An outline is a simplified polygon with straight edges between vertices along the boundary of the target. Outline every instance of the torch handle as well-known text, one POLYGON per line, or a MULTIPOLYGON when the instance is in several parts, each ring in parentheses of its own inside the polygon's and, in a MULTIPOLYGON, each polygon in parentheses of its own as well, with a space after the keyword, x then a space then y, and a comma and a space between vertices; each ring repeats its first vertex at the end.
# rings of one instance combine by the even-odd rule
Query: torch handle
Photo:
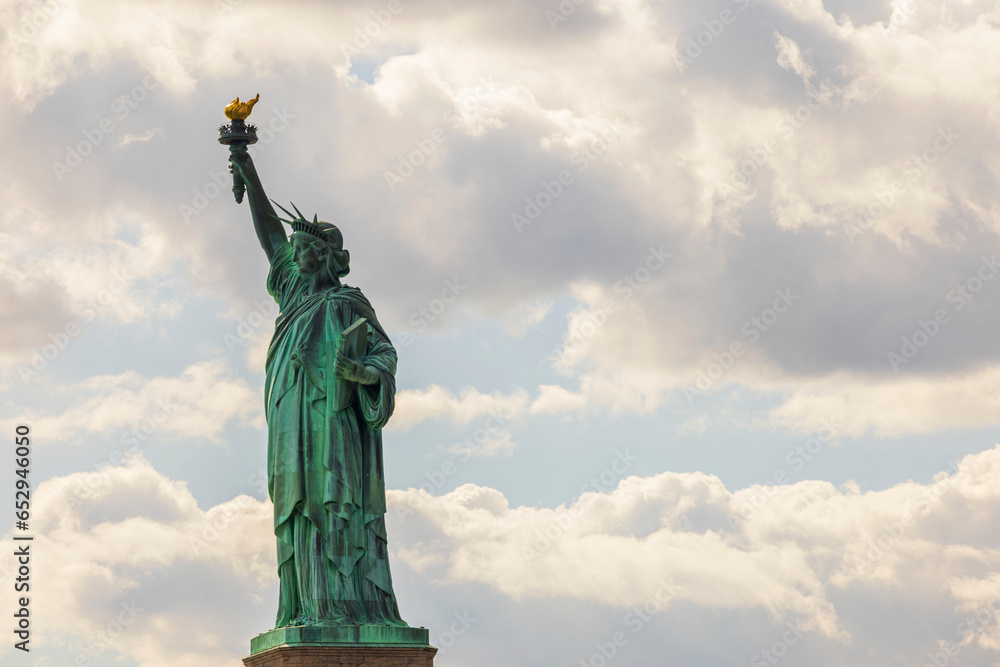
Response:
POLYGON ((233 177, 233 191, 235 199, 238 204, 242 202, 246 189, 245 184, 238 174, 234 172, 233 177))
MULTIPOLYGON (((232 190, 237 204, 242 203, 247 186, 235 168, 231 168, 233 175, 233 185, 232 190)), ((231 155, 234 151, 233 148, 246 150, 246 142, 233 142, 230 147, 231 155)), ((232 156, 229 161, 232 162, 232 156)))
MULTIPOLYGON (((249 110, 257 100, 255 99, 249 101, 241 117, 233 118, 227 106, 227 117, 231 118, 231 122, 220 126, 219 143, 229 146, 231 167, 233 175, 233 192, 237 204, 242 202, 246 189, 246 183, 233 166, 233 154, 240 150, 246 152, 247 146, 257 142, 256 126, 245 124, 245 117, 249 114, 249 110)), ((233 104, 237 104, 238 98, 233 104)))

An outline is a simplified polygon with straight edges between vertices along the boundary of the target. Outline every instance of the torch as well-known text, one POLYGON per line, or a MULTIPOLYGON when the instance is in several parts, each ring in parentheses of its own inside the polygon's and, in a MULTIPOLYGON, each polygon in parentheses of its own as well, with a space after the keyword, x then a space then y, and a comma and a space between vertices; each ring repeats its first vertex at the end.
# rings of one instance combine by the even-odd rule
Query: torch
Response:
MULTIPOLYGON (((219 126, 220 135, 218 141, 222 144, 230 146, 231 154, 235 149, 244 148, 257 142, 257 131, 254 125, 246 124, 245 120, 250 114, 254 105, 259 101, 259 93, 256 97, 245 102, 240 102, 239 97, 235 98, 224 110, 226 116, 232 122, 219 126)), ((233 172, 233 192, 237 203, 242 203, 246 187, 239 175, 233 172)))

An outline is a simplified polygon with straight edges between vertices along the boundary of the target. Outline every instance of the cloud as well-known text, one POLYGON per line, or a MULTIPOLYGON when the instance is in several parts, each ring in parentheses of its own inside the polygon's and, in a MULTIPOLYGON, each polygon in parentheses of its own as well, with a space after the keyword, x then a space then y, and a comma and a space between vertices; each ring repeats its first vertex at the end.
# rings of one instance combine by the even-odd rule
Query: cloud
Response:
POLYGON ((522 338, 528 330, 536 326, 543 321, 550 311, 553 305, 553 301, 538 301, 522 305, 506 315, 503 321, 504 330, 516 338, 522 338))
POLYGON ((404 430, 411 428, 427 420, 438 419, 447 419, 459 425, 466 425, 481 418, 502 423, 523 416, 527 409, 528 395, 524 390, 518 390, 508 395, 504 395, 499 392, 484 394, 471 387, 465 389, 457 396, 436 384, 422 390, 403 390, 396 394, 396 406, 390 428, 404 430))
MULTIPOLYGON (((654 581, 672 583, 670 606, 685 605, 717 610, 765 610, 777 625, 790 621, 831 642, 831 655, 817 664, 843 664, 836 661, 871 644, 872 629, 866 611, 852 602, 870 595, 890 595, 901 611, 914 598, 936 605, 958 619, 990 602, 998 603, 996 533, 988 518, 1000 505, 1000 450, 1000 446, 962 459, 926 485, 906 481, 883 491, 860 493, 854 484, 838 490, 827 482, 807 481, 781 486, 754 486, 730 492, 713 476, 700 473, 663 473, 647 478, 626 477, 611 491, 587 491, 567 507, 510 507, 501 491, 468 483, 438 498, 416 489, 389 492, 392 516, 400 522, 393 532, 412 544, 399 552, 402 559, 419 573, 447 583, 478 582, 531 606, 533 600, 564 598, 628 609, 647 600, 654 581)), ((1000 629, 991 611, 988 622, 967 628, 964 640, 993 651, 1000 649, 1000 629)), ((941 637, 956 643, 961 637, 941 637)))
POLYGON ((163 137, 163 129, 159 127, 155 128, 152 128, 139 135, 129 133, 125 135, 119 140, 118 145, 123 146, 136 142, 147 142, 157 136, 163 137))
POLYGON ((836 613, 824 594, 822 583, 807 564, 807 553, 795 544, 784 548, 761 544, 742 549, 724 532, 729 495, 716 478, 700 474, 680 475, 668 473, 649 479, 627 478, 612 493, 586 493, 571 505, 554 509, 522 507, 511 509, 498 491, 469 484, 436 499, 418 490, 391 493, 392 504, 417 508, 421 518, 435 530, 401 555, 416 570, 437 563, 434 574, 458 581, 475 581, 491 585, 517 600, 563 596, 626 608, 647 600, 650 582, 670 581, 679 586, 674 598, 716 608, 763 607, 776 616, 793 614, 827 635, 838 635, 836 613))
POLYGON ((154 320, 176 316, 182 304, 174 276, 168 275, 175 259, 169 257, 168 242, 160 230, 140 213, 124 205, 62 213, 50 209, 51 192, 34 199, 25 192, 27 181, 6 184, 4 194, 10 204, 1 218, 6 232, 0 250, 0 310, 8 314, 11 324, 0 351, 0 370, 24 376, 45 367, 68 343, 96 324, 131 325, 148 329, 154 320))
POLYGON ((541 385, 536 399, 532 402, 531 409, 532 414, 555 414, 581 411, 588 406, 588 396, 570 391, 559 385, 541 385))
MULTIPOLYGON (((950 642, 968 661, 995 659, 1000 647, 1000 562, 997 557, 995 515, 1000 509, 1000 445, 958 461, 924 485, 907 481, 881 491, 862 493, 851 483, 839 489, 821 480, 729 490, 714 476, 698 472, 628 476, 628 452, 623 452, 573 503, 556 507, 514 506, 496 489, 468 483, 441 497, 416 489, 387 491, 396 583, 405 600, 419 587, 421 614, 448 619, 431 631, 440 638, 455 604, 467 604, 468 586, 484 586, 494 614, 507 607, 527 623, 522 640, 531 643, 538 631, 553 632, 543 621, 560 599, 572 605, 578 623, 606 628, 609 608, 631 629, 635 611, 655 600, 657 614, 712 616, 747 657, 770 645, 767 633, 791 623, 819 653, 809 663, 826 667, 861 660, 875 646, 914 661, 950 642), (919 624, 898 635, 877 622, 872 613, 919 624), (914 617, 914 607, 935 609, 933 619, 914 617), (873 612, 867 599, 882 600, 873 612), (739 630, 749 622, 755 632, 739 630)), ((95 660, 126 659, 141 667, 158 667, 180 661, 195 667, 236 661, 245 654, 247 638, 267 627, 276 597, 270 504, 244 494, 202 511, 184 483, 168 479, 137 454, 123 464, 54 478, 40 484, 33 510, 32 581, 46 581, 31 597, 40 642, 95 660)), ((489 651, 491 632, 463 638, 465 656, 489 651)), ((260 470, 246 481, 247 494, 262 495, 267 474, 260 470)), ((709 664, 720 648, 714 644, 698 647, 699 664, 709 664)), ((8 555, 0 561, 0 578, 7 582, 14 572, 8 555)), ((653 650, 660 642, 651 635, 641 640, 653 650)))
POLYGON ((804 61, 799 45, 795 41, 775 31, 776 47, 778 51, 777 61, 780 66, 787 70, 791 70, 798 74, 807 82, 815 73, 814 69, 804 61))
MULTIPOLYGON (((248 639, 264 629, 260 600, 266 595, 268 612, 276 596, 271 505, 245 494, 206 510, 200 510, 185 484, 167 479, 140 456, 133 456, 122 466, 101 468, 97 483, 92 478, 96 473, 76 473, 51 479, 39 485, 33 510, 31 614, 36 633, 32 640, 48 647, 63 647, 73 659, 108 665, 116 658, 129 659, 141 667, 161 667, 179 662, 194 666, 236 662, 246 654, 248 639)), ((262 480, 248 480, 247 493, 260 493, 262 480)), ((14 651, 8 642, 0 650, 4 655, 14 651)), ((4 602, 5 609, 14 601, 10 595, 4 602)))
MULTIPOLYGON (((433 301, 443 279, 461 275, 470 285, 461 311, 486 314, 518 336, 545 317, 547 304, 568 293, 581 303, 565 330, 567 340, 642 266, 647 248, 662 245, 674 255, 599 333, 557 352, 557 368, 579 383, 593 370, 605 384, 662 392, 690 383, 774 290, 790 286, 813 299, 797 323, 777 325, 723 382, 759 389, 779 375, 791 383, 849 369, 885 372, 869 358, 912 316, 895 308, 933 293, 999 230, 996 195, 978 182, 996 133, 982 121, 997 108, 994 28, 970 6, 945 30, 928 21, 936 9, 922 6, 888 37, 880 23, 838 20, 820 5, 732 6, 737 19, 682 73, 672 63, 675 38, 704 30, 705 10, 679 3, 611 3, 595 14, 579 9, 552 31, 531 3, 513 2, 491 9, 491 19, 449 3, 395 15, 361 46, 353 44, 372 17, 363 4, 300 8, 293 17, 268 6, 187 7, 166 13, 137 7, 123 13, 92 1, 53 13, 26 44, 7 44, 6 84, 20 105, 8 110, 26 123, 10 139, 10 153, 25 164, 4 194, 41 235, 61 241, 52 257, 33 255, 34 242, 16 241, 2 263, 11 288, 0 294, 24 340, 10 341, 12 360, 29 357, 122 267, 135 276, 134 285, 99 316, 117 324, 175 318, 191 292, 245 303, 260 294, 267 268, 245 216, 211 174, 226 167, 214 141, 189 142, 190 129, 222 105, 192 96, 199 84, 250 66, 267 85, 257 119, 275 140, 258 144, 258 166, 270 194, 315 192, 308 207, 341 220, 356 260, 351 269, 390 329, 399 328, 412 305, 433 301), (123 96, 135 106, 58 186, 61 196, 52 198, 52 162, 63 161, 123 96), (573 178, 520 235, 510 222, 565 172, 573 178), (360 58, 384 58, 371 85, 348 75, 341 43, 361 50, 360 58), (133 141, 125 152, 107 145, 146 135, 152 126, 181 151, 148 153, 151 142, 133 141), (384 175, 412 157, 420 162, 395 192, 388 191, 384 175), (248 50, 243 34, 251 25, 289 26, 248 50), (29 287, 45 295, 45 317, 25 311, 18 299, 29 287), (338 129, 310 143, 295 140, 302 130, 327 124, 338 129), (168 278, 181 295, 172 301, 156 288, 168 278), (957 137, 945 152, 934 148, 949 127, 957 137), (787 69, 812 82, 808 91, 789 83, 787 69), (176 212, 203 201, 192 225, 176 212), (276 113, 286 120, 280 134, 269 127, 276 113), (288 164, 315 166, 294 176, 288 164), (132 94, 151 75, 140 101, 132 94), (298 85, 320 78, 329 86, 298 85)), ((979 344, 941 353, 951 368, 995 359, 998 351, 981 335, 1000 319, 992 307, 964 332, 979 344)), ((27 19, 12 10, 14 26, 27 19)))
POLYGON ((844 435, 859 437, 871 432, 877 437, 888 438, 960 428, 980 428, 1000 424, 1000 367, 994 366, 950 377, 904 376, 882 380, 845 375, 824 382, 792 387, 779 406, 769 412, 768 418, 772 425, 804 432, 816 432, 827 418, 840 424, 844 435))
MULTIPOLYGON (((529 377, 482 373, 481 380, 431 377, 423 369, 400 396, 391 429, 457 424, 475 431, 480 454, 518 456, 512 436, 489 419, 663 416, 665 407, 687 409, 685 390, 766 401, 760 424, 809 432, 831 416, 847 435, 887 437, 994 425, 1000 303, 976 272, 1000 230, 997 198, 1000 44, 993 3, 929 1, 831 10, 821 2, 724 3, 736 18, 680 72, 675 49, 716 23, 719 9, 680 1, 583 3, 553 27, 538 4, 521 0, 483 5, 441 0, 410 6, 370 32, 371 3, 175 3, 168 6, 87 1, 1 8, 0 84, 12 102, 0 109, 4 212, 0 234, 0 373, 48 356, 72 324, 114 328, 126 353, 148 353, 150 330, 189 350, 201 350, 185 332, 213 323, 229 330, 263 292, 268 268, 245 205, 235 205, 215 127, 229 98, 262 92, 255 160, 269 195, 338 221, 353 256, 351 282, 362 287, 390 331, 401 331, 415 305, 436 304, 444 280, 463 280, 461 308, 432 310, 430 341, 463 317, 486 318, 529 343, 552 334, 551 302, 577 303, 529 377), (885 358, 943 307, 953 320, 900 373, 885 358), (202 94, 250 71, 252 90, 202 94), (777 289, 799 297, 785 312, 774 310, 777 289), (369 82, 349 73, 351 64, 373 64, 369 82), (958 311, 949 296, 979 285, 958 311), (653 251, 671 253, 654 271, 653 251), (387 173, 408 174, 390 190, 387 173)), ((615 490, 593 489, 563 509, 508 505, 522 489, 473 485, 439 498, 401 491, 405 503, 423 501, 418 533, 399 542, 411 575, 432 592, 464 586, 548 633, 537 645, 566 657, 550 619, 580 613, 580 628, 604 628, 607 610, 648 601, 648 584, 673 579, 679 588, 660 636, 691 641, 676 630, 693 617, 733 639, 739 654, 712 654, 706 664, 744 664, 762 645, 769 620, 801 619, 821 653, 808 664, 920 663, 936 640, 961 642, 963 660, 995 659, 996 627, 987 622, 957 636, 952 612, 978 613, 994 583, 992 453, 982 453, 975 473, 947 485, 902 483, 872 495, 818 481, 787 486, 734 528, 727 518, 769 492, 764 487, 729 491, 706 472, 629 478, 615 490), (553 544, 529 560, 521 550, 545 538, 553 544), (920 515, 895 536, 907 508, 920 515)), ((269 540, 184 559, 171 542, 200 534, 194 524, 207 516, 182 489, 130 464, 99 502, 63 507, 46 526, 89 560, 68 558, 65 615, 41 624, 66 643, 104 632, 132 591, 142 592, 158 629, 123 637, 122 656, 157 666, 170 654, 185 664, 234 662, 259 623, 227 628, 226 614, 199 616, 219 598, 252 608, 257 564, 274 549, 269 540), (169 638, 197 648, 177 657, 169 638)), ((138 427, 222 442, 227 425, 260 416, 259 377, 270 318, 246 338, 248 365, 236 374, 202 356, 150 373, 108 372, 73 343, 64 381, 46 372, 33 386, 51 403, 29 411, 18 394, 6 401, 56 453, 78 433, 124 437, 138 427), (170 419, 156 423, 162 402, 171 406, 170 419)), ((684 415, 681 431, 700 433, 705 415, 684 415)))
POLYGON ((8 279, 0 279, 0 312, 6 322, 17 321, 17 326, 4 327, 0 335, 0 363, 11 364, 21 361, 30 361, 32 354, 28 351, 37 346, 51 345, 58 341, 61 335, 68 337, 66 328, 76 323, 76 318, 70 311, 58 286, 51 283, 36 285, 32 287, 19 288, 15 282, 8 279))
POLYGON ((14 423, 30 423, 42 442, 73 442, 83 434, 120 432, 122 444, 156 432, 189 438, 205 438, 218 443, 220 434, 231 420, 244 419, 259 428, 263 427, 262 401, 259 390, 252 389, 243 379, 231 377, 221 362, 200 362, 189 366, 177 377, 157 377, 146 379, 134 372, 91 377, 77 385, 60 388, 58 392, 78 400, 62 413, 45 415, 33 410, 22 410, 15 418, 5 421, 12 429, 14 423))

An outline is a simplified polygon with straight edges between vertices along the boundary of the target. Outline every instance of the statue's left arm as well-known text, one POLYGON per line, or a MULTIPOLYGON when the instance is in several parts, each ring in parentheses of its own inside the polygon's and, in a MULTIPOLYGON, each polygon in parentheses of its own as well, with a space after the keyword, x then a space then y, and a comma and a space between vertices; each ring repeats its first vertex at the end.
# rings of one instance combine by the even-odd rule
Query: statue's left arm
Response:
POLYGON ((359 383, 358 390, 362 414, 371 429, 382 429, 388 421, 394 409, 395 375, 397 356, 396 351, 390 342, 376 328, 370 330, 366 354, 360 362, 352 360, 338 352, 336 372, 339 376, 359 383))
POLYGON ((379 382, 379 375, 376 369, 361 362, 351 359, 339 349, 336 352, 336 361, 335 370, 337 377, 364 385, 370 385, 379 382))

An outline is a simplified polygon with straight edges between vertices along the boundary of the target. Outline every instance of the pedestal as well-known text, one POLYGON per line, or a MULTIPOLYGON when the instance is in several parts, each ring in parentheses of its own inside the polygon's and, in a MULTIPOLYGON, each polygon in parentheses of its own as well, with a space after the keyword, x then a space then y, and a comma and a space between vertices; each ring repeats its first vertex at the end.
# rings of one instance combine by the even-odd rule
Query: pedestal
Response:
POLYGON ((429 645, 428 629, 419 628, 368 625, 353 626, 319 627, 300 626, 276 629, 259 635, 251 640, 251 655, 243 660, 245 667, 432 667, 434 654, 438 651, 429 645))

